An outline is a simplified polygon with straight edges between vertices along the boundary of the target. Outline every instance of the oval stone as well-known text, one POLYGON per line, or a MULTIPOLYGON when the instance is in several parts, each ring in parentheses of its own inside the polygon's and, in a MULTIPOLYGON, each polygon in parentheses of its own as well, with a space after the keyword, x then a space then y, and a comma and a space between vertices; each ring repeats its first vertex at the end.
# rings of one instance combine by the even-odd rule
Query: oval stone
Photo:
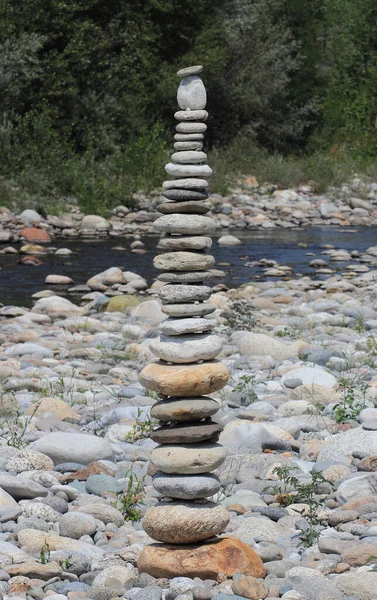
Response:
POLYGON ((215 262, 214 257, 208 254, 202 254, 191 252, 178 251, 176 252, 171 252, 158 255, 153 259, 153 264, 156 269, 162 270, 179 271, 202 270, 206 270, 214 266, 215 262))
POLYGON ((181 121, 204 121, 208 119, 208 112, 205 110, 180 110, 182 111, 177 111, 174 115, 175 119, 181 121))
POLYGON ((154 404, 151 409, 151 416, 156 419, 163 422, 168 422, 172 421, 181 422, 208 418, 215 414, 220 408, 219 403, 211 398, 203 396, 198 397, 191 397, 183 399, 162 400, 154 404))
POLYGON ((230 377, 230 373, 228 367, 224 364, 218 361, 213 361, 200 364, 174 365, 168 365, 164 362, 152 363, 145 366, 139 375, 139 381, 146 389, 153 390, 166 396, 185 397, 210 394, 223 388, 227 383, 230 377))
POLYGON ((187 141, 175 142, 174 145, 174 149, 177 151, 196 150, 200 150, 204 147, 202 142, 193 140, 194 141, 187 141))
POLYGON ((149 346, 150 351, 156 356, 162 360, 179 364, 191 363, 201 360, 212 360, 220 354, 223 346, 221 340, 218 336, 191 334, 193 335, 173 336, 168 336, 162 335, 151 342, 149 346))
POLYGON ((225 448, 219 444, 204 443, 202 444, 170 445, 158 446, 152 450, 150 457, 152 464, 164 473, 185 475, 206 473, 215 470, 223 464, 227 453, 225 448))
POLYGON ((208 315, 215 312, 216 308, 212 304, 208 303, 200 303, 196 304, 192 303, 188 304, 181 303, 183 304, 166 304, 161 307, 162 312, 167 315, 171 317, 188 317, 201 316, 208 315))
POLYGON ((170 175, 174 177, 210 177, 212 174, 212 169, 208 165, 204 164, 189 164, 185 165, 176 163, 168 163, 165 167, 165 171, 170 175))
POLYGON ((179 151, 181 152, 176 152, 171 155, 172 161, 176 163, 188 164, 192 164, 203 163, 206 161, 207 157, 206 153, 199 151, 179 151))
POLYGON ((185 237, 181 236, 177 236, 175 237, 167 237, 160 239, 157 248, 159 250, 203 250, 211 248, 212 244, 212 240, 210 237, 196 236, 185 237))
POLYGON ((169 318, 160 324, 160 331, 166 335, 173 336, 178 336, 186 334, 199 333, 212 330, 217 324, 216 319, 211 319, 196 317, 198 318, 177 319, 173 318, 169 318))
POLYGON ((216 227, 216 223, 211 217, 200 215, 187 215, 173 214, 171 215, 165 215, 161 217, 154 222, 154 229, 161 233, 168 233, 188 235, 209 235, 215 232, 216 227))
POLYGON ((204 301, 209 299, 212 293, 212 289, 210 287, 203 285, 167 284, 159 290, 158 294, 162 304, 168 304, 192 302, 198 301, 199 302, 204 301))
POLYGON ((206 442, 216 442, 223 428, 222 426, 216 423, 204 421, 196 421, 192 422, 179 424, 164 425, 151 432, 149 437, 155 442, 159 444, 188 444, 206 442))
POLYGON ((212 496, 220 490, 221 485, 218 477, 212 474, 184 476, 180 475, 169 475, 162 473, 157 473, 153 478, 153 485, 156 491, 163 496, 183 500, 194 500, 212 496))
POLYGON ((178 87, 177 94, 177 101, 180 108, 184 110, 188 109, 195 110, 201 110, 206 107, 207 99, 207 95, 205 87, 201 79, 195 74, 192 75, 184 76, 178 87))
POLYGON ((204 189, 208 187, 208 182, 206 179, 196 178, 184 178, 182 179, 170 180, 163 182, 163 188, 168 190, 173 189, 192 189, 196 190, 204 189))
POLYGON ((177 73, 177 76, 180 77, 180 78, 198 74, 203 71, 203 66, 201 65, 194 65, 196 66, 192 66, 180 69, 177 73))
POLYGON ((199 141, 205 140, 204 139, 204 134, 198 133, 184 134, 180 133, 176 133, 175 135, 174 133, 174 138, 175 142, 199 141))
POLYGON ((159 204, 157 208, 157 211, 163 214, 205 214, 210 212, 211 208, 210 204, 199 201, 195 201, 176 202, 172 201, 159 204))
POLYGON ((178 133, 187 134, 203 133, 207 130, 207 126, 205 123, 199 122, 187 121, 185 122, 181 122, 176 125, 176 130, 178 133))
POLYGON ((167 543, 188 544, 203 540, 216 535, 224 531, 230 519, 229 513, 223 506, 210 502, 194 504, 196 503, 169 502, 171 503, 160 503, 159 505, 149 508, 143 520, 143 527, 147 534, 154 539, 167 543))
POLYGON ((194 283, 205 282, 210 280, 214 278, 212 271, 192 271, 188 272, 165 272, 158 275, 157 280, 167 283, 187 283, 185 284, 194 283))
POLYGON ((163 195, 166 199, 174 201, 178 203, 186 201, 199 201, 206 200, 209 196, 208 192, 203 190, 197 191, 193 190, 175 189, 165 191, 163 195))

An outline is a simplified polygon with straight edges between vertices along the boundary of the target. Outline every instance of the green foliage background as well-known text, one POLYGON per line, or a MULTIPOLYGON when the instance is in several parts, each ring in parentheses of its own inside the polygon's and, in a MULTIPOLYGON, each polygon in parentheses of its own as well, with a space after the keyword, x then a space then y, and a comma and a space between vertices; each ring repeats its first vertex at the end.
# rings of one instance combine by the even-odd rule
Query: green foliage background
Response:
POLYGON ((223 186, 239 173, 260 175, 281 184, 289 184, 287 173, 291 173, 295 184, 312 175, 320 181, 321 164, 328 169, 328 159, 334 167, 326 181, 333 182, 340 162, 357 161, 358 165, 373 162, 377 148, 377 2, 369 0, 206 0, 0 0, 0 203, 53 204, 76 197, 85 211, 105 211, 117 204, 128 204, 137 190, 149 190, 161 183, 174 127, 172 115, 176 108, 177 68, 191 64, 203 64, 210 109, 208 148, 219 168, 218 185, 223 186))

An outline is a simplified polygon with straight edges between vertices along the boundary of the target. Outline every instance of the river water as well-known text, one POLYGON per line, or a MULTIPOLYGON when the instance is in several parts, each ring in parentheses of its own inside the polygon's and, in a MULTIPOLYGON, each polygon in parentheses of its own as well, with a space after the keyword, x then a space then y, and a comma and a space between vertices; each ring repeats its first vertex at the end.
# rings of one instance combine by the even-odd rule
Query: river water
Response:
MULTIPOLYGON (((66 295, 74 301, 77 296, 70 296, 67 290, 69 286, 47 286, 44 282, 47 274, 69 275, 74 281, 74 285, 85 284, 90 277, 110 267, 117 266, 140 274, 151 284, 157 275, 152 263, 158 237, 150 235, 142 238, 147 250, 146 254, 132 254, 129 248, 132 238, 112 237, 93 239, 54 239, 52 245, 57 248, 70 248, 74 253, 68 256, 49 254, 37 257, 43 261, 43 265, 34 267, 17 264, 21 255, 11 254, 0 254, 0 302, 4 305, 32 306, 32 293, 45 289, 54 289, 57 293, 66 295)), ((309 274, 314 278, 319 278, 314 269, 309 266, 309 262, 315 258, 328 259, 322 253, 324 244, 332 244, 337 248, 362 251, 377 244, 377 232, 375 228, 344 229, 327 227, 302 230, 237 230, 229 232, 240 238, 243 243, 239 246, 219 247, 215 237, 211 253, 216 257, 216 266, 227 274, 221 281, 229 287, 235 287, 258 278, 264 279, 264 266, 245 266, 263 258, 274 260, 280 264, 291 266, 294 276, 309 274)), ((341 271, 348 263, 331 262, 330 267, 341 271)))

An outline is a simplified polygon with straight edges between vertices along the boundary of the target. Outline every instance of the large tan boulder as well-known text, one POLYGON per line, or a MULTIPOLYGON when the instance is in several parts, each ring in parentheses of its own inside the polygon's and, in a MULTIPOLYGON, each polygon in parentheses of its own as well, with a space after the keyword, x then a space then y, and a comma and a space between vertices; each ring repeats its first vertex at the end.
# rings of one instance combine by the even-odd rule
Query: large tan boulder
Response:
POLYGON ((198 395, 206 395, 222 389, 227 383, 230 377, 230 373, 228 367, 220 362, 212 361, 201 364, 189 365, 167 365, 164 363, 151 363, 144 368, 139 375, 139 380, 143 386, 148 389, 156 391, 167 396, 187 397, 198 395))

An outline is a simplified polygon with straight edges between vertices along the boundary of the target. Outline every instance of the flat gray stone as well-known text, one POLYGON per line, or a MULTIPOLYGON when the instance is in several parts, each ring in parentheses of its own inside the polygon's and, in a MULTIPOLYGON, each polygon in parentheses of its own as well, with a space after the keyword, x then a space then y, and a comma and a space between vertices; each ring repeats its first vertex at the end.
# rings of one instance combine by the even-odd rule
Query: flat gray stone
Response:
POLYGON ((221 486, 220 482, 217 476, 211 474, 186 476, 178 475, 169 475, 162 473, 157 473, 153 478, 153 486, 162 496, 185 500, 193 500, 212 496, 218 492, 221 486))
MULTIPOLYGON (((48 490, 38 483, 22 475, 13 476, 7 473, 0 473, 0 488, 14 499, 16 500, 27 499, 33 499, 40 496, 47 496, 48 490)), ((5 504, 4 497, 1 502, 5 504)))
POLYGON ((177 73, 177 76, 181 78, 193 75, 197 75, 203 71, 203 66, 201 65, 194 65, 196 66, 192 66, 180 69, 177 73))
POLYGON ((194 334, 192 335, 166 336, 162 335, 158 338, 153 340, 149 346, 150 351, 159 358, 168 362, 172 362, 176 364, 182 364, 194 362, 201 360, 211 360, 217 357, 220 353, 223 346, 221 340, 218 336, 208 335, 205 334, 201 335, 194 334))
POLYGON ((181 110, 174 113, 174 118, 179 121, 206 121, 208 118, 208 112, 205 110, 181 110))
POLYGON ((181 122, 176 125, 176 131, 179 133, 187 134, 196 133, 203 133, 207 130, 207 126, 206 124, 201 122, 197 122, 185 121, 186 122, 181 122))
POLYGON ((178 87, 177 94, 177 101, 180 108, 184 110, 188 109, 195 110, 201 110, 206 107, 207 99, 206 89, 201 79, 195 74, 191 74, 183 77, 178 87))
POLYGON ((215 319, 199 318, 176 319, 174 318, 169 318, 161 323, 160 330, 163 334, 171 336, 179 336, 187 334, 202 333, 206 331, 211 331, 216 326, 217 322, 215 319))
POLYGON ((174 214, 172 215, 165 215, 161 217, 154 222, 154 229, 161 233, 167 233, 187 235, 206 235, 214 233, 216 226, 215 222, 211 217, 200 215, 186 215, 174 214))
POLYGON ((91 515, 79 512, 73 512, 71 511, 61 516, 59 523, 59 531, 60 535, 69 538, 78 540, 83 535, 91 535, 95 533, 97 529, 96 519, 91 515))
POLYGON ((211 211, 211 205, 207 203, 195 200, 191 201, 178 202, 174 201, 166 202, 159 204, 157 208, 157 211, 163 214, 205 214, 211 211))
POLYGON ((216 423, 204 421, 189 421, 191 422, 176 424, 178 423, 164 425, 156 429, 150 433, 150 438, 155 442, 159 444, 191 444, 205 442, 216 442, 222 430, 222 426, 216 423))
POLYGON ((177 133, 174 135, 174 139, 176 142, 195 141, 201 141, 205 138, 203 133, 190 133, 192 134, 186 133, 188 134, 181 133, 177 133))
POLYGON ((195 150, 202 150, 203 146, 203 143, 199 141, 189 141, 175 142, 174 144, 174 148, 176 151, 195 150))
POLYGON ((185 303, 198 301, 200 302, 208 300, 212 293, 212 289, 208 286, 177 284, 168 284, 159 290, 159 297, 163 304, 185 303))
POLYGON ((208 315, 212 313, 216 310, 214 306, 210 303, 186 304, 183 303, 179 304, 171 304, 167 303, 161 307, 162 312, 167 315, 171 317, 188 317, 201 316, 208 315))
POLYGON ((178 251, 176 252, 171 252, 158 255, 153 259, 153 266, 157 269, 167 271, 194 271, 207 270, 214 266, 215 262, 214 257, 208 254, 201 254, 193 252, 178 251))
POLYGON ((181 273, 175 272, 168 272, 162 273, 156 278, 160 281, 167 283, 195 283, 208 281, 214 278, 213 272, 209 271, 193 271, 189 272, 185 272, 181 273))
POLYGON ((43 453, 50 457, 56 464, 67 462, 79 462, 85 464, 99 460, 114 460, 114 451, 110 443, 98 436, 78 433, 62 432, 53 432, 39 439, 33 444, 32 449, 43 453))
POLYGON ((178 236, 174 237, 167 237, 160 239, 156 250, 203 250, 211 248, 212 244, 212 240, 210 237, 196 236, 184 237, 186 236, 178 236))
POLYGON ((174 163, 187 164, 198 164, 206 162, 207 156, 205 152, 199 151, 179 151, 181 152, 176 152, 171 155, 171 158, 174 163))
POLYGON ((168 163, 165 167, 165 171, 170 175, 174 177, 180 178, 191 177, 210 177, 212 174, 212 169, 208 165, 204 164, 188 164, 168 163))
POLYGON ((207 188, 209 184, 207 180, 202 178, 182 178, 180 179, 170 180, 163 182, 163 188, 167 190, 174 189, 186 189, 201 190, 207 188))
POLYGON ((181 422, 208 418, 215 414, 218 411, 220 407, 217 401, 205 396, 200 396, 177 399, 169 399, 160 401, 153 405, 151 409, 151 416, 159 421, 166 422, 174 421, 181 422))

